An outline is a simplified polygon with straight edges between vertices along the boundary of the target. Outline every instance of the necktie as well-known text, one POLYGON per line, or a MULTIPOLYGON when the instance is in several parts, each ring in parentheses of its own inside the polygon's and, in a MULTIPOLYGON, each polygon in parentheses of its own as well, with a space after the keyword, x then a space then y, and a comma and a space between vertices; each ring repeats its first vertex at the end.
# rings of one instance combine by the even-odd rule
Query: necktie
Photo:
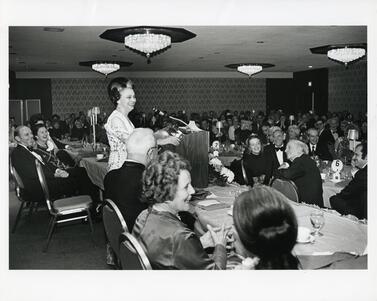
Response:
POLYGON ((315 151, 315 147, 316 146, 312 145, 312 153, 316 152, 315 151))
POLYGON ((280 149, 280 151, 284 151, 284 148, 282 147, 275 147, 275 151, 278 152, 280 149))

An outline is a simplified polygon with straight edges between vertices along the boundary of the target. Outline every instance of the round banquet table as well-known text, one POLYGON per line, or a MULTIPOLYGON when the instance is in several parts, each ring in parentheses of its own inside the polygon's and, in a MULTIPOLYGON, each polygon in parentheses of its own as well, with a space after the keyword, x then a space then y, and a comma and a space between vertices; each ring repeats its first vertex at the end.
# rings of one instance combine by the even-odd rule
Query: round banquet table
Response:
MULTIPOLYGON (((314 243, 301 244, 297 243, 293 251, 298 256, 314 256, 334 254, 336 252, 343 252, 357 255, 361 255, 365 253, 367 246, 367 225, 359 220, 349 217, 342 216, 333 210, 321 209, 317 207, 301 203, 290 202, 298 221, 298 225, 311 229, 310 217, 310 213, 315 210, 323 210, 325 218, 325 224, 321 231, 324 235, 316 238, 314 243)), ((192 208, 196 213, 201 224, 205 228, 209 224, 215 227, 220 227, 224 222, 226 226, 230 226, 234 223, 231 214, 231 205, 233 204, 235 192, 240 189, 240 186, 231 185, 224 187, 212 186, 207 189, 213 194, 206 199, 216 199, 222 206, 215 205, 206 207, 199 206, 201 201, 192 201, 192 208)))
POLYGON ((104 190, 104 179, 107 172, 107 164, 108 164, 106 160, 98 160, 94 157, 84 157, 86 158, 82 158, 80 162, 80 166, 84 167, 86 170, 89 177, 93 184, 100 188, 102 190, 104 190))

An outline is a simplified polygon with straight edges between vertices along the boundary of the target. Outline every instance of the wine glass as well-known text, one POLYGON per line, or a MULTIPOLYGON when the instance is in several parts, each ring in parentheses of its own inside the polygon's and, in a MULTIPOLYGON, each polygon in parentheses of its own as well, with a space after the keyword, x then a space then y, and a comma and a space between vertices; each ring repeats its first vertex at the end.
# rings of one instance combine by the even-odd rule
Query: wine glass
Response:
POLYGON ((324 213, 321 211, 312 211, 310 215, 310 220, 314 230, 311 234, 315 236, 323 236, 323 235, 320 231, 324 225, 325 221, 324 217, 324 213))

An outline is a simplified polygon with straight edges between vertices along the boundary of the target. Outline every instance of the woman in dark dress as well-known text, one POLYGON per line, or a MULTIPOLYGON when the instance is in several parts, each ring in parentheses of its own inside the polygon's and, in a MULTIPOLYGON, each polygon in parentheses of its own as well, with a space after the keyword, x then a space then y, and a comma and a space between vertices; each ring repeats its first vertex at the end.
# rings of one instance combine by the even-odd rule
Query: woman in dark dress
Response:
POLYGON ((243 162, 245 170, 249 185, 253 186, 256 184, 268 184, 271 176, 269 171, 272 169, 268 167, 270 163, 266 158, 263 152, 263 147, 261 141, 257 135, 251 135, 246 142, 247 147, 244 153, 243 158, 243 162))

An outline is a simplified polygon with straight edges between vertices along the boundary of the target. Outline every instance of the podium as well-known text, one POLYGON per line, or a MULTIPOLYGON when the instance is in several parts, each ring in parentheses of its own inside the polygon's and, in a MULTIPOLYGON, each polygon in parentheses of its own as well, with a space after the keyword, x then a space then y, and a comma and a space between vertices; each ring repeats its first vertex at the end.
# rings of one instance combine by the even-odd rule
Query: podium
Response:
POLYGON ((208 166, 209 162, 208 158, 209 142, 209 131, 201 131, 184 135, 183 139, 179 145, 175 147, 175 152, 177 153, 182 157, 189 161, 191 168, 191 174, 192 186, 198 188, 204 188, 208 186, 208 166))

